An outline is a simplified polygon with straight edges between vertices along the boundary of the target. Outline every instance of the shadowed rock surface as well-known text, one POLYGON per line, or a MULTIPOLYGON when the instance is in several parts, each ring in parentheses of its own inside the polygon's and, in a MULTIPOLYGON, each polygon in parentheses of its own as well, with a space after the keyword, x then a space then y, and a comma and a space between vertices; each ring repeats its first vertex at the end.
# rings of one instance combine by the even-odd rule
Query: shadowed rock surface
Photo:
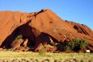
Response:
POLYGON ((57 50, 57 48, 55 46, 56 44, 61 42, 70 41, 72 39, 77 38, 84 39, 88 41, 89 45, 87 48, 92 50, 93 52, 93 31, 88 27, 86 25, 73 22, 65 20, 64 20, 59 17, 54 13, 51 10, 47 9, 42 9, 42 10, 38 12, 28 13, 17 12, 7 11, 0 11, 0 48, 7 49, 11 49, 9 48, 16 50, 28 51, 29 50, 33 51, 37 51, 42 47, 40 46, 44 46, 41 48, 46 48, 47 51, 52 51, 52 52, 57 50), (23 37, 20 38, 16 38, 20 35, 23 37))

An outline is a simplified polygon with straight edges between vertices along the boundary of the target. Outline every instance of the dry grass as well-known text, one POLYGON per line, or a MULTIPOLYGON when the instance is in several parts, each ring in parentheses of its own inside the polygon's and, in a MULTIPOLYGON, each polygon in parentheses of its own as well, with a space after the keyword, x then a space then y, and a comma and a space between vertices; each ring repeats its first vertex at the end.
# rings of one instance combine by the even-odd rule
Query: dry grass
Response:
POLYGON ((91 53, 46 53, 40 54, 42 53, 38 54, 40 53, 26 52, 18 52, 6 51, 8 52, 5 51, 1 51, 0 54, 0 62, 46 62, 44 61, 51 62, 93 62, 93 54, 91 53))

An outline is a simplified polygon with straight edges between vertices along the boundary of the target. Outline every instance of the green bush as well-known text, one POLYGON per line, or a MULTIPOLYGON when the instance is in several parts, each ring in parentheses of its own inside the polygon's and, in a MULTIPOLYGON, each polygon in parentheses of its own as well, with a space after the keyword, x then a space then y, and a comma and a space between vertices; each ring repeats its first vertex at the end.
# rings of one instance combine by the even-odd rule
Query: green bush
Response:
POLYGON ((64 51, 65 49, 66 44, 63 42, 64 43, 59 42, 56 46, 58 51, 64 51))
POLYGON ((46 49, 44 47, 39 51, 39 55, 44 56, 46 53, 46 49))
POLYGON ((79 52, 80 50, 84 50, 88 44, 87 41, 82 39, 76 38, 77 39, 72 39, 72 40, 68 42, 58 43, 57 46, 58 50, 63 51, 72 51, 79 52))
POLYGON ((87 41, 82 39, 76 38, 77 39, 73 39, 67 43, 66 48, 67 46, 66 50, 68 48, 72 50, 77 52, 78 51, 84 49, 85 49, 88 44, 87 41))
POLYGON ((18 35, 15 40, 18 40, 23 38, 23 36, 22 35, 18 35))

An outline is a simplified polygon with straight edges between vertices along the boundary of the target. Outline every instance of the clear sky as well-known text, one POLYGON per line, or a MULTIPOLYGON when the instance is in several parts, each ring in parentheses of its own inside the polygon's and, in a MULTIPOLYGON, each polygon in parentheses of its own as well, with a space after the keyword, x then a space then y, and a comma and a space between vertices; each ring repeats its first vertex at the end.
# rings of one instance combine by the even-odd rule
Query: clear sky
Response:
POLYGON ((86 24, 88 26, 93 29, 93 0, 0 0, 0 11, 4 11, 2 10, 7 11, 5 10, 15 11, 30 12, 32 12, 40 10, 44 8, 48 8, 52 10, 53 11, 63 19, 77 22, 82 24, 86 24))

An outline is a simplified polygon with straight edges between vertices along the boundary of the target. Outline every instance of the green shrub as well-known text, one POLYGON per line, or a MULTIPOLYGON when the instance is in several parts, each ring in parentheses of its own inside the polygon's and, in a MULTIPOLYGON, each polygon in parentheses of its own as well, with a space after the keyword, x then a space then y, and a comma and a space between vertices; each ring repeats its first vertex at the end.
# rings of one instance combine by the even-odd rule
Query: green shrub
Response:
POLYGON ((18 35, 15 40, 18 40, 23 38, 23 36, 22 35, 18 35))
POLYGON ((87 41, 82 39, 76 38, 77 39, 72 39, 72 40, 68 42, 58 43, 57 46, 58 50, 63 51, 72 51, 79 52, 80 50, 84 50, 88 44, 87 41))
POLYGON ((46 50, 45 45, 42 45, 42 47, 39 51, 39 55, 44 56, 46 54, 46 50))
POLYGON ((76 52, 82 49, 85 49, 88 44, 87 41, 82 39, 76 38, 77 39, 73 39, 67 43, 67 47, 74 51, 76 51, 76 52))

